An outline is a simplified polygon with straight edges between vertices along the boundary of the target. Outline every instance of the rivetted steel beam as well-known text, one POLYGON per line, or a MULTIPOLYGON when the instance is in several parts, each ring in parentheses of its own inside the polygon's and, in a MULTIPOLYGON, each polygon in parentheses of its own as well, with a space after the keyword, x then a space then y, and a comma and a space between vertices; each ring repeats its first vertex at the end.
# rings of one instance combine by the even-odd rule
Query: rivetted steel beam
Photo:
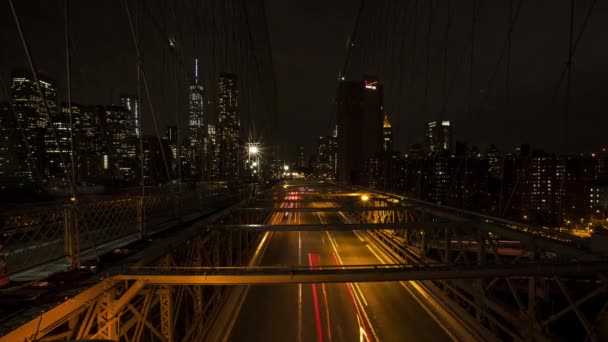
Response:
POLYGON ((233 224, 211 225, 207 227, 211 230, 215 230, 236 231, 240 230, 259 231, 341 231, 364 230, 393 229, 415 228, 419 228, 423 226, 436 225, 442 225, 446 222, 414 222, 412 223, 368 223, 346 224, 274 224, 233 224))
POLYGON ((355 197, 351 197, 346 199, 328 198, 321 198, 291 199, 281 199, 271 200, 265 199, 255 200, 254 204, 259 205, 267 204, 269 205, 287 203, 325 203, 323 202, 332 203, 338 203, 351 202, 359 200, 359 199, 355 197))
POLYGON ((152 268, 131 270, 124 274, 111 277, 116 280, 130 280, 141 281, 151 285, 220 285, 322 283, 369 282, 438 280, 459 279, 475 279, 487 277, 540 276, 546 277, 563 276, 572 276, 577 277, 608 272, 608 263, 580 263, 578 264, 501 264, 469 267, 450 265, 442 265, 427 267, 408 265, 377 265, 345 266, 324 268, 294 267, 219 268, 214 269, 210 268, 152 268))
POLYGON ((407 206, 365 207, 347 206, 349 207, 315 207, 293 208, 284 207, 282 208, 260 207, 253 207, 237 208, 236 211, 255 212, 356 212, 379 211, 401 211, 407 209, 415 208, 417 206, 411 205, 413 206, 407 206))

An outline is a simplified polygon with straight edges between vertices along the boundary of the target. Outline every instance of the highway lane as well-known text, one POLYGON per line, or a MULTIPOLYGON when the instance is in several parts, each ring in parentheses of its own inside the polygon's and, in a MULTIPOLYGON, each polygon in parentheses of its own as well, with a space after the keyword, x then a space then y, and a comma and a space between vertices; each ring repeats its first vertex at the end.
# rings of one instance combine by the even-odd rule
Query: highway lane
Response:
MULTIPOLYGON (((404 288, 400 283, 362 283, 358 284, 313 284, 289 285, 252 286, 242 306, 231 333, 230 341, 363 341, 367 340, 400 341, 407 339, 427 341, 445 340, 450 339, 442 329, 404 288)), ((361 235, 354 232, 295 232, 275 232, 271 237, 260 265, 329 265, 352 264, 378 264, 384 261, 378 250, 374 251, 361 235)), ((296 224, 341 223, 343 219, 336 213, 292 213, 284 213, 277 223, 296 224)))

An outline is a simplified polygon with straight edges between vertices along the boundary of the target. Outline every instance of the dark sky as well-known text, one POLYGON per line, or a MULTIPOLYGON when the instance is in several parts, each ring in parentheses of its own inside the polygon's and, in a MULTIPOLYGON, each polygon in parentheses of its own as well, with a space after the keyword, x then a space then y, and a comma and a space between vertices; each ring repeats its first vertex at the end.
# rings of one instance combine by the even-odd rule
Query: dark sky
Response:
MULTIPOLYGON (((574 59, 570 112, 566 118, 564 104, 565 85, 553 96, 568 53, 569 0, 525 0, 513 30, 509 103, 505 98, 505 60, 500 58, 505 39, 509 0, 477 1, 480 5, 476 33, 471 103, 473 110, 469 111, 469 68, 472 1, 451 1, 453 13, 448 52, 448 98, 443 95, 443 60, 447 1, 413 1, 367 1, 360 24, 360 30, 347 75, 348 79, 359 79, 363 73, 378 74, 386 92, 385 107, 394 124, 397 148, 403 151, 411 144, 422 141, 424 121, 447 118, 453 121, 455 138, 483 148, 493 142, 508 151, 524 141, 551 151, 578 152, 594 150, 606 145, 608 82, 608 48, 605 35, 608 30, 608 2, 599 1, 592 12, 574 59)), ((278 91, 278 118, 243 112, 243 123, 253 122, 258 127, 276 127, 278 144, 284 152, 294 153, 296 143, 304 144, 309 152, 318 137, 330 133, 335 122, 335 92, 338 75, 346 57, 346 42, 353 29, 359 2, 343 0, 329 1, 318 0, 300 1, 265 0, 266 11, 278 91)), ((118 94, 135 90, 135 56, 123 1, 71 1, 71 31, 73 43, 73 99, 86 104, 117 102, 118 94)), ((65 58, 63 40, 63 0, 38 1, 14 1, 37 67, 58 81, 61 97, 65 99, 65 58)), ((205 34, 215 34, 202 28, 211 20, 208 16, 198 21, 190 6, 206 6, 210 2, 184 1, 174 19, 166 9, 170 1, 148 1, 162 26, 182 34, 183 59, 187 62, 199 56, 207 89, 214 81, 212 71, 229 67, 208 56, 213 46, 203 42, 205 34)), ((144 58, 150 78, 150 86, 162 127, 174 123, 175 86, 168 70, 172 68, 162 33, 150 22, 143 22, 144 58)), ((0 75, 7 82, 11 67, 25 66, 26 62, 7 0, 0 3, 0 38, 4 43, 0 53, 0 75)), ((576 1, 575 16, 575 38, 582 28, 591 0, 576 1)), ((223 49, 224 55, 236 50, 223 49)), ((144 120, 150 120, 149 113, 144 113, 144 120)), ((184 74, 180 82, 188 84, 184 74)))
POLYGON ((273 47, 273 55, 277 81, 279 88, 278 101, 283 139, 291 144, 304 144, 309 151, 319 136, 330 134, 335 124, 335 97, 338 75, 346 55, 346 38, 351 34, 358 9, 357 2, 348 0, 326 1, 321 0, 301 1, 268 0, 266 3, 269 29, 273 47))

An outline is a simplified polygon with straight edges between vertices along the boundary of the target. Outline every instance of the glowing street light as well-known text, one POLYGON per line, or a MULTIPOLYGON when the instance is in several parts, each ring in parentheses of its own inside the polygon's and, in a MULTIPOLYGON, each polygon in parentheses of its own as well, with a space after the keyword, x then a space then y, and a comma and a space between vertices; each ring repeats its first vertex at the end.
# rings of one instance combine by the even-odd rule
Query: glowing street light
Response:
POLYGON ((284 165, 284 167, 283 167, 285 171, 289 171, 289 166, 288 165, 284 165))
POLYGON ((260 157, 261 151, 260 144, 255 142, 249 142, 246 146, 246 150, 248 158, 248 162, 251 162, 251 169, 253 169, 253 173, 256 174, 260 174, 260 157))
POLYGON ((248 147, 248 154, 251 155, 257 155, 259 152, 259 147, 254 144, 250 144, 248 147))
POLYGON ((369 200, 369 196, 365 194, 363 195, 361 195, 361 201, 365 202, 369 200))

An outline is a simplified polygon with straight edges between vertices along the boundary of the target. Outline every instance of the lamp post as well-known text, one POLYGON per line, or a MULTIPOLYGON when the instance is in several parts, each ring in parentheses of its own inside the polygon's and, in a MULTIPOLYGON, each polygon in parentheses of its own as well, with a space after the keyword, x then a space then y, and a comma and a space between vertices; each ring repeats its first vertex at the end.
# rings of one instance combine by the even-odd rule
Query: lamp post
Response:
POLYGON ((252 142, 247 144, 247 149, 248 161, 250 164, 252 169, 254 169, 253 172, 256 176, 256 178, 260 176, 260 148, 259 143, 254 143, 252 142))

